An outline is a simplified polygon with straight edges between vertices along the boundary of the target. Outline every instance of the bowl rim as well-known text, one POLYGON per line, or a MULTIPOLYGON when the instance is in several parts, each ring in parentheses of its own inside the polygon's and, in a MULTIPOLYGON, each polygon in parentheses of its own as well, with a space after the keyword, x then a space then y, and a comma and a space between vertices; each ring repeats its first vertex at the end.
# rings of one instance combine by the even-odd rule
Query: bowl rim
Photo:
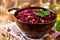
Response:
MULTIPOLYGON (((30 24, 32 23, 24 22, 22 21, 17 19, 16 16, 20 11, 28 9, 41 9, 51 11, 49 12, 57 14, 55 12, 49 9, 48 9, 41 7, 27 7, 29 8, 25 8, 17 10, 14 14, 14 16, 15 20, 16 20, 23 23, 30 24)), ((53 22, 57 20, 56 19, 50 22, 44 23, 38 23, 41 24, 48 24, 53 22)), ((36 25, 35 23, 34 25, 36 25)))

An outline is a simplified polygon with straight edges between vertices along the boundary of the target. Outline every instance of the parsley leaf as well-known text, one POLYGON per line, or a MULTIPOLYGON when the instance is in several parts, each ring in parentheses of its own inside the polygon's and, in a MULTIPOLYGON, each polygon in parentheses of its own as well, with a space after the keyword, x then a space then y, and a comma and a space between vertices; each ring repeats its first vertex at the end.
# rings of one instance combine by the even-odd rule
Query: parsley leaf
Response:
POLYGON ((51 13, 48 11, 44 11, 44 15, 49 15, 51 13))
POLYGON ((44 16, 43 12, 37 12, 37 14, 35 15, 39 16, 44 17, 44 16))
POLYGON ((43 12, 37 12, 36 15, 39 16, 44 17, 45 15, 49 15, 50 13, 50 11, 43 11, 45 12, 41 11, 43 12))

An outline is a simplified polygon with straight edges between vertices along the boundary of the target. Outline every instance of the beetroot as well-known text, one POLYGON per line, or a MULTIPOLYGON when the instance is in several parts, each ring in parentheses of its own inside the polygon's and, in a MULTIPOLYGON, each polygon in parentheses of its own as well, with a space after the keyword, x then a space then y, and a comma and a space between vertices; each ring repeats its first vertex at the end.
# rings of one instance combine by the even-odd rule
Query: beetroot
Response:
POLYGON ((55 14, 53 13, 48 14, 50 15, 46 15, 43 17, 35 15, 37 12, 33 9, 28 9, 23 11, 22 11, 17 14, 16 17, 18 19, 24 22, 31 23, 31 24, 35 24, 46 23, 53 21, 55 17, 55 14))

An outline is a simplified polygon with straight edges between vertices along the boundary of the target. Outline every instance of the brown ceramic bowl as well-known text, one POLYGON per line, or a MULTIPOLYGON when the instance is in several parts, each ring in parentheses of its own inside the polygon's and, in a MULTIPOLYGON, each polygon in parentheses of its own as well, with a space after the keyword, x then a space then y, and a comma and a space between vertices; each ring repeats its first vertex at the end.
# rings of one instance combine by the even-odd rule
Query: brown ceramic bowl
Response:
POLYGON ((56 20, 56 18, 52 21, 48 23, 45 23, 41 24, 43 23, 39 24, 30 24, 25 22, 19 21, 16 17, 17 14, 23 10, 30 9, 41 9, 50 11, 52 13, 56 13, 52 11, 44 8, 38 7, 30 7, 28 8, 24 8, 16 11, 14 15, 15 17, 16 23, 17 25, 24 34, 29 38, 37 39, 42 38, 45 34, 49 32, 54 25, 54 24, 56 20))

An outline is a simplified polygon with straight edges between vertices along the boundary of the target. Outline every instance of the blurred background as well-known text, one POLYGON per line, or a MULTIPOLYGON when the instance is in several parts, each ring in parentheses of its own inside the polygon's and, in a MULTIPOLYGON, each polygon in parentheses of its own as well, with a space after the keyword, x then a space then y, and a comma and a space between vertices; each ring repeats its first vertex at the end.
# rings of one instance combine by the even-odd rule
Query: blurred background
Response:
MULTIPOLYGON (((14 9, 13 8, 19 8, 19 9, 26 8, 26 7, 44 7, 44 8, 50 9, 54 11, 57 13, 57 19, 56 20, 58 20, 56 21, 57 24, 56 25, 55 27, 57 31, 60 31, 60 25, 59 24, 60 24, 60 0, 0 0, 0 27, 2 27, 2 25, 5 25, 5 24, 14 22, 15 20, 14 20, 14 16, 13 15, 14 13, 11 13, 8 10, 14 9), (59 26, 58 26, 59 25, 59 26)), ((11 40, 9 39, 9 36, 6 37, 2 35, 3 31, 0 29, 0 40, 11 40)))

